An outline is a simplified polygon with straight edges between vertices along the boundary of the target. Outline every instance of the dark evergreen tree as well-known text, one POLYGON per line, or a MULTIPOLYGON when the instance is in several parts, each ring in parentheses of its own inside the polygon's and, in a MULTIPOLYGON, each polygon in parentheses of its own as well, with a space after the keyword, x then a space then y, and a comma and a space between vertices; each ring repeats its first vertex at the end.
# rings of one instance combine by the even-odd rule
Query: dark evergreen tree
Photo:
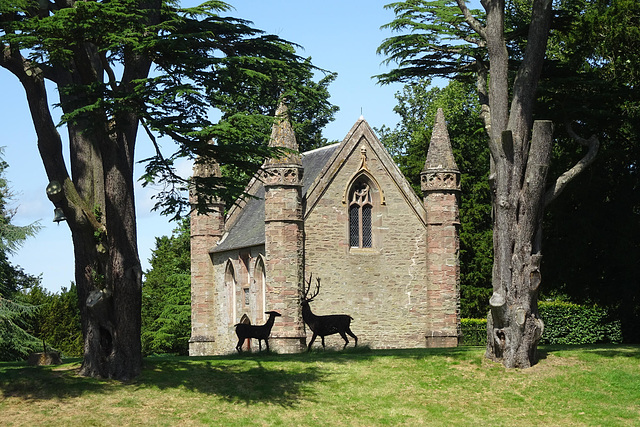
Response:
MULTIPOLYGON (((546 278, 545 297, 560 295, 575 302, 604 305, 622 322, 624 341, 640 342, 640 333, 637 327, 640 317, 640 274, 637 267, 640 256, 640 201, 638 167, 640 160, 640 50, 640 3, 634 0, 598 0, 565 2, 575 7, 561 10, 558 16, 559 23, 551 35, 549 53, 541 87, 540 113, 554 117, 560 122, 566 118, 580 117, 579 129, 604 135, 600 149, 592 167, 580 176, 565 191, 565 197, 557 199, 549 206, 544 231, 546 254, 543 265, 546 278)), ((576 147, 563 128, 559 128, 554 154, 556 160, 551 173, 556 175, 570 165, 572 153, 576 147)))
POLYGON ((156 246, 150 259, 151 269, 145 273, 142 295, 142 346, 144 354, 167 353, 188 354, 188 341, 191 333, 190 286, 190 245, 189 222, 186 218, 170 237, 164 236, 156 238, 156 246))
POLYGON ((9 254, 15 253, 26 238, 34 235, 39 227, 36 223, 26 226, 18 226, 11 223, 14 213, 9 206, 12 196, 8 184, 4 176, 4 172, 9 165, 2 158, 2 147, 0 147, 0 360, 18 360, 26 358, 28 354, 42 348, 41 342, 31 334, 30 321, 38 309, 24 300, 20 291, 37 283, 39 279, 26 273, 18 266, 12 265, 7 258, 9 254))
POLYGON ((60 293, 53 293, 44 289, 39 283, 27 289, 23 290, 24 298, 31 304, 38 307, 37 314, 30 320, 30 329, 37 338, 49 349, 61 352, 63 357, 80 357, 83 353, 83 341, 77 293, 75 284, 71 283, 70 288, 62 287, 60 293))

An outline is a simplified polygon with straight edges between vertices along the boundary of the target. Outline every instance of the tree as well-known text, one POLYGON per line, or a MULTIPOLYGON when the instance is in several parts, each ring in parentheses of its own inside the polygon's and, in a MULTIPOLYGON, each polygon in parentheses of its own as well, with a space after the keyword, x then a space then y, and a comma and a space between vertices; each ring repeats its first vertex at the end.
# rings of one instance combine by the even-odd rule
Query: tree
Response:
POLYGON ((26 238, 34 235, 40 226, 36 223, 25 226, 17 226, 11 222, 14 212, 9 207, 12 196, 6 180, 4 176, 4 172, 8 165, 2 158, 4 148, 0 147, 0 360, 16 360, 23 359, 40 346, 40 342, 29 331, 29 322, 36 311, 36 307, 22 300, 20 291, 38 282, 38 278, 27 274, 20 267, 12 265, 7 258, 9 254, 15 253, 26 238))
POLYGON ((38 279, 24 273, 24 271, 9 264, 4 256, 0 254, 0 361, 24 360, 31 353, 42 349, 42 342, 33 335, 30 330, 31 321, 36 315, 38 308, 21 299, 22 295, 17 291, 12 291, 10 286, 6 286, 6 278, 10 277, 12 281, 30 281, 38 279))
POLYGON ((71 283, 70 288, 62 287, 60 293, 52 293, 43 288, 41 284, 38 283, 28 289, 23 290, 24 298, 28 303, 38 307, 37 313, 30 321, 30 331, 50 348, 60 351, 65 357, 80 357, 83 353, 83 341, 77 293, 75 284, 71 283))
POLYGON ((400 117, 400 122, 393 130, 384 126, 376 131, 416 193, 420 194, 420 179, 437 109, 442 108, 448 120, 447 124, 456 162, 461 171, 461 187, 460 216, 461 220, 460 241, 461 283, 461 317, 483 317, 487 315, 491 284, 492 244, 490 191, 488 183, 489 165, 489 154, 475 90, 471 85, 452 80, 445 88, 434 87, 429 89, 430 80, 421 79, 404 86, 402 92, 395 95, 398 102, 394 110, 400 117))
MULTIPOLYGON (((80 374, 126 380, 139 374, 141 367, 140 317, 142 272, 137 249, 133 170, 139 123, 158 151, 149 162, 147 181, 162 173, 173 178, 168 184, 187 184, 172 173, 173 162, 180 157, 206 159, 214 157, 219 164, 251 172, 257 156, 278 155, 260 139, 262 119, 248 113, 226 114, 232 105, 266 93, 260 89, 268 86, 281 95, 317 101, 318 105, 329 106, 326 100, 318 99, 316 88, 306 88, 298 78, 309 74, 310 63, 295 54, 294 45, 250 27, 245 20, 221 16, 231 8, 224 2, 212 0, 199 7, 182 9, 174 0, 4 0, 0 5, 0 40, 3 49, 0 65, 18 78, 25 91, 38 140, 38 148, 50 183, 46 191, 56 207, 63 210, 73 238, 75 273, 84 340, 84 357, 80 374), (70 166, 63 157, 63 142, 50 111, 47 82, 56 87, 69 142, 70 166), (178 152, 163 157, 156 137, 169 137, 179 144, 178 152), (214 123, 210 117, 213 107, 223 111, 223 119, 214 123)), ((232 201, 240 190, 232 176, 194 181, 202 200, 215 195, 232 201)), ((165 213, 174 213, 188 205, 175 185, 163 192, 165 213)))
POLYGON ((150 261, 151 269, 145 273, 142 294, 142 341, 143 353, 147 354, 158 353, 169 353, 188 354, 188 341, 191 333, 190 258, 190 233, 189 218, 181 222, 180 227, 175 229, 172 236, 163 236, 156 239, 156 247, 153 251, 150 261))
POLYGON ((549 189, 545 188, 552 147, 553 126, 550 121, 534 121, 534 106, 553 15, 551 0, 516 1, 506 4, 504 0, 482 0, 483 12, 470 10, 464 0, 398 2, 387 6, 395 11, 396 18, 388 27, 412 32, 387 39, 378 49, 399 64, 399 68, 380 77, 381 82, 412 79, 416 76, 433 75, 462 78, 475 74, 481 113, 489 139, 488 143, 491 156, 490 180, 492 193, 494 262, 492 276, 492 290, 487 329, 487 358, 501 362, 507 367, 527 368, 537 361, 537 344, 542 334, 543 324, 537 313, 537 300, 541 277, 540 273, 543 211, 545 205, 558 196, 568 183, 593 161, 599 142, 595 136, 585 140, 572 132, 574 139, 587 147, 587 153, 569 170, 558 177, 549 189), (505 9, 510 17, 521 11, 527 12, 523 19, 505 21, 505 9))

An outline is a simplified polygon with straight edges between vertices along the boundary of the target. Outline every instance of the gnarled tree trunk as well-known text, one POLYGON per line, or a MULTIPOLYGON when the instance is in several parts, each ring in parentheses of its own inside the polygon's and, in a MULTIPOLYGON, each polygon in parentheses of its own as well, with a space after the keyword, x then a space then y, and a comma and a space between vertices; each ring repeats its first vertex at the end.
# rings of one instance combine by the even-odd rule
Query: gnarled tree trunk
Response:
MULTIPOLYGON (((536 362, 536 349, 544 326, 537 315, 537 295, 540 282, 540 238, 546 176, 552 144, 552 124, 548 122, 536 122, 533 139, 530 137, 533 117, 533 103, 545 53, 551 15, 551 0, 533 0, 532 18, 526 51, 510 91, 509 78, 509 58, 506 44, 504 24, 505 0, 486 0, 482 2, 487 14, 486 24, 478 33, 485 39, 489 57, 488 105, 483 116, 490 137, 491 167, 490 179, 493 192, 494 241, 493 294, 490 300, 491 312, 488 318, 486 355, 490 359, 501 362, 507 367, 528 367, 536 362)), ((478 73, 480 83, 488 81, 483 73, 478 73)))
MULTIPOLYGON (((535 121, 533 135, 524 178, 519 187, 512 186, 509 194, 502 194, 494 187, 496 201, 495 210, 494 243, 506 252, 494 260, 494 291, 490 301, 491 311, 488 319, 486 356, 492 360, 501 361, 507 367, 527 368, 537 361, 536 348, 543 331, 543 321, 538 317, 537 306, 538 289, 541 279, 540 273, 542 216, 545 202, 544 191, 552 144, 553 125, 550 121, 535 121)), ((504 132, 503 137, 503 145, 512 144, 510 132, 504 132)))

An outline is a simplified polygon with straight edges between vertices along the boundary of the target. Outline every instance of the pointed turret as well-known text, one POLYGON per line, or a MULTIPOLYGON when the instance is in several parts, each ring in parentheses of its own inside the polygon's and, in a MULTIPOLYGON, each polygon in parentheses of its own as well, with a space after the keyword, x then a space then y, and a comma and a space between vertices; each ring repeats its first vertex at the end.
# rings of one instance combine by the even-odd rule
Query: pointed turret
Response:
POLYGON ((460 190, 459 174, 459 170, 455 161, 444 116, 443 110, 440 107, 437 112, 425 164, 421 174, 421 184, 423 192, 440 189, 451 189, 460 190))
POLYGON ((288 109, 284 101, 281 101, 275 113, 275 120, 272 129, 269 145, 271 147, 282 148, 288 151, 284 156, 268 159, 266 163, 267 166, 276 165, 292 164, 301 166, 301 158, 298 152, 299 149, 293 129, 290 121, 288 109))
POLYGON ((282 101, 277 110, 272 130, 269 146, 283 148, 289 151, 278 157, 265 161, 263 178, 265 191, 265 229, 266 309, 280 312, 282 316, 275 324, 271 333, 271 342, 276 351, 283 353, 299 352, 304 349, 306 338, 300 303, 301 287, 304 275, 304 259, 302 191, 302 182, 303 170, 297 142, 289 119, 286 105, 282 101))
POLYGON ((438 109, 424 168, 421 174, 421 185, 427 218, 427 250, 428 274, 427 291, 430 317, 427 323, 426 343, 428 347, 449 347, 457 345, 460 332, 460 314, 459 309, 460 299, 459 232, 460 223, 459 219, 458 198, 460 190, 460 173, 454 159, 444 116, 442 109, 438 109))

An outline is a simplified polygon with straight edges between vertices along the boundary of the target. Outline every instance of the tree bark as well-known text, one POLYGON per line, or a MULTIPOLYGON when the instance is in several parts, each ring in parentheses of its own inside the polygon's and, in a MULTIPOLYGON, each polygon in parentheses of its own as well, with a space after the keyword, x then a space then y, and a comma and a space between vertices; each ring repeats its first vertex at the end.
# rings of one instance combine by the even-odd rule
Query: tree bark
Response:
MULTIPOLYGON (((540 245, 541 241, 542 219, 545 201, 545 182, 551 155, 553 128, 551 121, 535 121, 524 179, 520 187, 511 189, 518 194, 517 204, 513 208, 515 221, 511 224, 496 224, 494 231, 494 239, 501 242, 502 246, 511 249, 508 258, 494 261, 494 272, 509 271, 508 279, 498 278, 497 282, 503 286, 494 287, 494 292, 490 300, 491 311, 488 320, 486 357, 496 361, 501 361, 506 367, 528 368, 537 362, 537 345, 542 334, 544 326, 542 320, 538 317, 537 304, 538 289, 541 281, 540 266, 542 255, 540 245), (506 265, 496 265, 502 261, 506 265)), ((505 219, 501 216, 496 218, 496 222, 505 219)))
POLYGON ((489 56, 489 113, 482 116, 491 120, 484 125, 489 131, 489 143, 491 155, 490 183, 492 188, 494 227, 493 232, 494 260, 492 278, 493 294, 490 300, 491 310, 488 319, 486 356, 509 367, 527 368, 536 362, 536 350, 544 325, 537 314, 537 294, 540 283, 541 241, 541 226, 546 178, 552 143, 552 124, 548 122, 535 122, 532 138, 533 105, 546 49, 551 17, 551 0, 533 0, 532 17, 525 53, 510 91, 509 80, 508 53, 505 40, 504 19, 504 0, 483 0, 482 4, 487 12, 486 27, 484 34, 489 56))

